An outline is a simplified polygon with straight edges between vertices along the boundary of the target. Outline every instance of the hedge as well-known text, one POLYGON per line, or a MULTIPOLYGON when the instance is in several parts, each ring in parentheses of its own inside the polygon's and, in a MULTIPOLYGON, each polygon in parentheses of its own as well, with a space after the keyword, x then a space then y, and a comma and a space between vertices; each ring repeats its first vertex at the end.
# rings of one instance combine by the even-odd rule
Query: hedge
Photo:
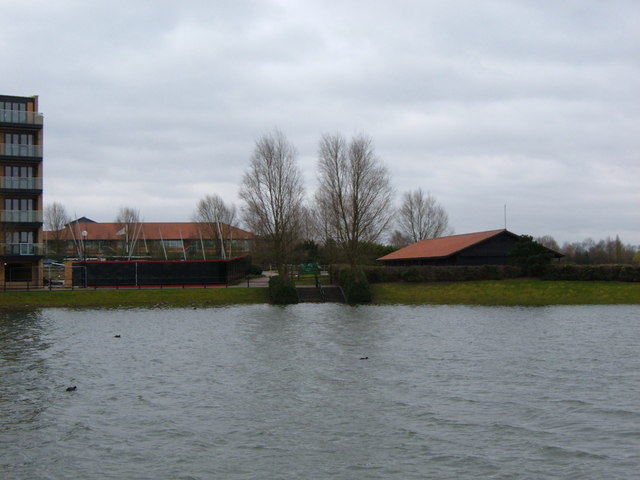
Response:
POLYGON ((509 265, 482 265, 478 266, 420 266, 398 267, 362 267, 363 271, 370 283, 415 282, 427 282, 465 281, 482 280, 497 280, 520 277, 521 273, 520 267, 509 265))
POLYGON ((369 282, 364 272, 360 268, 357 273, 359 282, 355 282, 350 268, 347 268, 340 271, 339 282, 345 295, 347 302, 351 304, 368 303, 372 302, 372 295, 369 282))
MULTIPOLYGON (((410 266, 404 267, 362 266, 361 270, 370 283, 385 283, 406 282, 410 283, 464 281, 493 280, 511 279, 524 276, 521 268, 514 265, 479 265, 477 266, 410 266)), ((589 281, 607 281, 640 282, 640 266, 624 265, 580 265, 552 264, 543 267, 540 278, 546 280, 589 281)), ((342 286, 341 274, 350 267, 344 265, 334 266, 332 268, 333 278, 339 279, 342 286)))
POLYGON ((298 296, 294 284, 289 280, 283 277, 277 276, 272 276, 269 280, 269 292, 272 302, 272 303, 281 305, 298 303, 298 296))
POLYGON ((542 278, 546 280, 590 281, 609 281, 640 282, 640 266, 624 265, 570 265, 550 265, 546 267, 542 278))

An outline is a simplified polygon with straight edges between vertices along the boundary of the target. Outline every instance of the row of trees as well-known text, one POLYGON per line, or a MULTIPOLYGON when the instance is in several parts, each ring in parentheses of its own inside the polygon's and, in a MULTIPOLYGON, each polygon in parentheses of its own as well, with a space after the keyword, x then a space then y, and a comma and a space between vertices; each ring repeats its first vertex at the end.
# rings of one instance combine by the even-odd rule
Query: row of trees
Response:
MULTIPOLYGON (((230 252, 225 242, 231 237, 233 229, 240 221, 255 234, 259 245, 256 256, 265 263, 273 263, 281 274, 286 274, 287 265, 298 261, 303 257, 346 262, 355 270, 358 264, 389 252, 378 243, 383 235, 394 229, 389 238, 391 247, 399 248, 422 239, 452 234, 447 213, 433 195, 419 188, 403 194, 400 209, 392 206, 393 194, 388 170, 376 155, 372 139, 364 134, 347 139, 339 133, 322 135, 318 150, 318 188, 311 197, 306 194, 300 169, 297 163, 297 151, 282 132, 276 130, 258 138, 248 167, 242 178, 239 195, 243 202, 240 216, 234 203, 227 203, 217 194, 207 195, 198 202, 192 220, 201 224, 204 236, 214 241, 219 258, 226 258, 230 252), (313 198, 311 206, 305 202, 307 198, 313 198)), ((640 248, 621 243, 619 238, 596 241, 589 239, 560 246, 551 236, 536 238, 541 244, 566 255, 565 262, 584 264, 640 263, 640 248)), ((122 206, 115 220, 120 225, 123 238, 123 255, 132 255, 139 240, 142 220, 138 209, 122 206)), ((65 209, 59 202, 45 207, 45 228, 51 232, 49 236, 53 247, 57 251, 67 233, 65 226, 71 221, 65 209)), ((74 236, 79 255, 82 248, 80 233, 74 236)))
MULTIPOLYGON (((240 219, 259 241, 264 260, 274 264, 281 274, 286 274, 287 266, 303 248, 317 251, 319 244, 324 246, 325 255, 346 262, 354 269, 363 258, 375 253, 377 243, 393 224, 396 229, 392 237, 393 246, 400 247, 424 238, 433 238, 450 232, 446 211, 432 195, 420 189, 405 193, 400 210, 393 208, 393 191, 388 170, 376 155, 372 139, 364 134, 348 139, 339 133, 322 135, 318 150, 318 189, 312 196, 306 194, 295 148, 280 130, 258 137, 249 165, 242 178, 239 195, 243 203, 241 219, 235 205, 225 202, 218 194, 207 195, 198 202, 192 220, 200 223, 207 238, 216 241, 219 256, 224 259, 228 254, 225 242, 240 219), (306 203, 306 198, 312 198, 312 205, 306 203)), ((124 255, 132 255, 139 240, 142 220, 138 209, 122 206, 115 220, 121 227, 124 255)), ((55 203, 45 208, 45 228, 51 232, 49 237, 55 245, 70 239, 57 238, 68 234, 65 226, 71 221, 62 204, 55 203)), ((81 237, 76 245, 81 249, 81 237)))
MULTIPOLYGON (((302 256, 348 263, 354 271, 358 264, 388 253, 379 243, 384 234, 392 233, 387 237, 392 248, 399 248, 422 239, 452 234, 447 213, 433 195, 419 188, 403 194, 399 209, 393 208, 393 191, 388 170, 376 155, 372 139, 364 134, 348 139, 339 133, 322 135, 318 149, 318 188, 311 196, 306 194, 300 168, 297 163, 297 150, 280 130, 276 130, 258 138, 248 167, 241 180, 239 195, 243 203, 241 211, 232 203, 227 203, 217 194, 207 195, 197 203, 192 220, 201 224, 203 235, 216 243, 217 254, 221 258, 229 257, 229 246, 224 243, 231 237, 233 229, 240 222, 255 235, 258 243, 257 258, 265 263, 273 263, 281 274, 286 274, 287 265, 299 261, 302 256)), ((582 242, 565 243, 561 248, 551 236, 535 239, 540 243, 566 255, 565 261, 586 264, 631 263, 640 261, 639 248, 623 244, 618 237, 597 242, 589 239, 582 242)), ((115 220, 121 227, 124 255, 132 255, 140 238, 141 215, 136 208, 122 207, 115 220)), ((56 245, 70 220, 62 204, 55 203, 45 208, 45 228, 51 232, 49 237, 56 245)))
POLYGON ((561 247, 552 236, 543 236, 536 239, 541 244, 565 255, 563 262, 581 264, 636 264, 640 263, 640 247, 623 243, 617 235, 614 240, 610 237, 597 242, 590 238, 584 240, 579 242, 565 242, 561 247))
POLYGON ((244 202, 244 219, 249 229, 266 242, 266 250, 271 252, 273 262, 281 275, 285 275, 295 249, 302 240, 307 240, 305 248, 317 250, 317 242, 332 249, 337 256, 350 265, 356 279, 355 270, 373 244, 377 242, 393 223, 395 212, 399 219, 394 239, 401 246, 425 238, 437 237, 448 231, 448 216, 431 194, 425 194, 421 189, 405 194, 401 209, 397 213, 393 206, 393 191, 388 170, 376 155, 372 139, 365 135, 357 135, 349 140, 339 133, 322 135, 318 150, 318 187, 313 197, 313 205, 305 205, 305 193, 301 172, 296 161, 296 150, 281 131, 277 131, 264 135, 257 140, 248 170, 244 174, 240 189, 240 197, 244 202))

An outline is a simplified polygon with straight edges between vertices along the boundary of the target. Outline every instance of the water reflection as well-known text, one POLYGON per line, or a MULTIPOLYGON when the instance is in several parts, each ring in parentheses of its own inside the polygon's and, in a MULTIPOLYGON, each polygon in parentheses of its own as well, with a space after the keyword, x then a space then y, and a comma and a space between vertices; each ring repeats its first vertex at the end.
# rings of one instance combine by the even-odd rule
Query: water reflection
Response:
POLYGON ((44 320, 40 310, 22 310, 18 312, 10 311, 0 311, 0 357, 2 361, 2 367, 0 373, 0 416, 3 420, 3 426, 10 431, 12 425, 35 422, 47 406, 51 391, 50 376, 44 353, 50 346, 49 342, 46 338, 44 320))

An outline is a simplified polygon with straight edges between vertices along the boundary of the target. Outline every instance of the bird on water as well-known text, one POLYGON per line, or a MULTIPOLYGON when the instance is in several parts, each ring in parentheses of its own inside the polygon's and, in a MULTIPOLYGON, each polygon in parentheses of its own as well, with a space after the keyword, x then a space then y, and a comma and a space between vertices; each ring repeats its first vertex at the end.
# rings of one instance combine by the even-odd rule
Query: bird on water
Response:
POLYGON ((70 386, 72 387, 67 387, 66 390, 67 392, 76 391, 77 387, 78 386, 70 386))

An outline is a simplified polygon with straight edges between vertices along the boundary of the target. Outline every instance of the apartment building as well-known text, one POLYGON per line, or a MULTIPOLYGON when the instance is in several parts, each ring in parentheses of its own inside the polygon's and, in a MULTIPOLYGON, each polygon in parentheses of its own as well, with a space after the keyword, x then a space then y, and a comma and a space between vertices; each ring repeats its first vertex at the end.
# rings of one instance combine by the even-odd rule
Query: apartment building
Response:
POLYGON ((43 207, 43 186, 42 182, 43 170, 43 116, 38 110, 38 96, 24 97, 0 95, 0 243, 0 280, 5 288, 34 287, 41 286, 43 281, 42 217, 43 207))

